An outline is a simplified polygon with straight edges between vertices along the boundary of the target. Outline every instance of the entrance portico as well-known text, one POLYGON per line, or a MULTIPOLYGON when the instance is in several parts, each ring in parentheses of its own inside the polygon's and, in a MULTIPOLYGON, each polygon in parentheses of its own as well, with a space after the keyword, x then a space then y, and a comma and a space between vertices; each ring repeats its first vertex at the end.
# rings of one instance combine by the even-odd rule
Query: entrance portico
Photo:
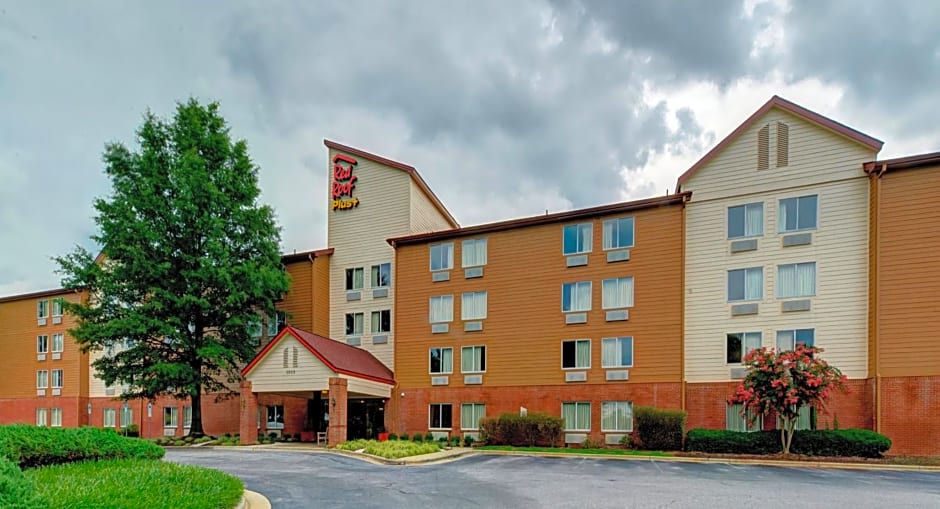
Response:
POLYGON ((315 437, 317 432, 327 432, 328 443, 335 444, 351 438, 373 438, 384 429, 384 408, 394 384, 392 372, 368 352, 288 325, 241 371, 245 380, 241 387, 240 437, 243 444, 256 443, 258 435, 273 431, 290 435, 299 434, 308 439, 315 437))

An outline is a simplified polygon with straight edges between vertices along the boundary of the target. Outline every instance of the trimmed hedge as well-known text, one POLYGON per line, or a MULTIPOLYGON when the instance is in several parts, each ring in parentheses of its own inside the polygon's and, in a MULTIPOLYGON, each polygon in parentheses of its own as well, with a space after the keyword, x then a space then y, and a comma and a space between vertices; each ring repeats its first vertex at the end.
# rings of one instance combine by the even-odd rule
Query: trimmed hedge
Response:
POLYGON ((481 439, 490 445, 535 446, 556 446, 561 438, 564 425, 564 419, 545 414, 533 413, 524 416, 508 413, 504 413, 498 417, 481 419, 480 425, 481 439))
POLYGON ((652 407, 638 407, 633 411, 636 425, 636 438, 639 443, 638 448, 649 450, 660 450, 673 451, 682 450, 686 413, 680 410, 662 410, 652 407))
MULTIPOLYGON (((791 453, 813 456, 852 456, 872 458, 880 457, 892 446, 889 438, 873 431, 861 429, 848 429, 844 430, 802 430, 794 432, 791 453)), ((775 430, 748 433, 722 430, 695 429, 688 432, 687 449, 694 452, 743 454, 776 454, 781 452, 780 432, 775 430)))
POLYGON ((149 441, 128 438, 118 435, 115 431, 90 427, 74 428, 51 428, 26 425, 0 426, 0 456, 5 457, 23 468, 27 468, 89 460, 136 458, 143 459, 161 459, 165 450, 149 441))
POLYGON ((16 464, 8 459, 0 456, 0 507, 11 509, 24 509, 44 506, 42 502, 37 496, 34 491, 34 486, 30 479, 26 478, 22 472, 16 464))

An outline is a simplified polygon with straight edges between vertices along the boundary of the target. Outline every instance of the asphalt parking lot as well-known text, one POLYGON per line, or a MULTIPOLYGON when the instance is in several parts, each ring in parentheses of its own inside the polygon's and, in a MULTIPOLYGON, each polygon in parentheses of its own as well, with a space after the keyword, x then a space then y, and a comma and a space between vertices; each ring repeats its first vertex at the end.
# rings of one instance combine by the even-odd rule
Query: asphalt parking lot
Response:
POLYGON ((248 489, 265 494, 275 508, 534 508, 539 507, 576 508, 681 507, 710 508, 743 507, 840 507, 861 508, 940 507, 940 473, 842 470, 683 463, 663 461, 622 461, 568 458, 473 456, 442 464, 411 466, 381 466, 333 454, 247 450, 201 450, 168 450, 166 460, 215 468, 240 476, 248 489))

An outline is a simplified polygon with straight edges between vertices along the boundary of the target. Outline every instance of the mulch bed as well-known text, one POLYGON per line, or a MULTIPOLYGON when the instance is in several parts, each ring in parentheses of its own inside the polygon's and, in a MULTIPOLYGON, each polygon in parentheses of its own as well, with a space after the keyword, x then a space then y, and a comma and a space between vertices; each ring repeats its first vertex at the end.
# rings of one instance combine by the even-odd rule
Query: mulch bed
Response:
POLYGON ((785 455, 781 453, 768 455, 722 454, 691 452, 675 452, 674 456, 687 457, 720 459, 767 460, 817 462, 885 465, 940 466, 940 457, 896 456, 888 456, 880 458, 836 457, 811 456, 792 454, 785 455))

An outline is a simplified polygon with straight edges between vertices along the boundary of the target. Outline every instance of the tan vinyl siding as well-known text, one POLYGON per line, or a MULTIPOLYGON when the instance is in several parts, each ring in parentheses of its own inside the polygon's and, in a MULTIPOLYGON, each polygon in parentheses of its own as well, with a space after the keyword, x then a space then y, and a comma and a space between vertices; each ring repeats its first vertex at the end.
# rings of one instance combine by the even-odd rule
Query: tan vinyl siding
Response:
POLYGON ((414 181, 410 181, 410 187, 411 209, 411 233, 419 233, 443 230, 452 228, 450 224, 424 192, 414 181))
POLYGON ((293 337, 288 334, 253 368, 247 377, 252 383, 252 389, 257 392, 319 391, 328 389, 329 383, 329 378, 337 375, 293 337), (289 353, 288 369, 283 367, 283 357, 285 348, 289 353), (293 368, 292 357, 294 347, 298 353, 298 360, 297 367, 293 368))
POLYGON ((634 336, 634 365, 629 370, 629 382, 679 382, 681 378, 681 206, 675 205, 580 221, 593 223, 593 248, 587 266, 567 268, 563 253, 563 223, 535 226, 454 239, 454 266, 448 282, 431 282, 428 243, 402 246, 397 251, 398 301, 398 340, 396 344, 396 380, 401 388, 430 386, 429 351, 431 347, 454 347, 454 370, 449 387, 464 387, 461 369, 461 346, 485 345, 487 349, 483 387, 545 385, 566 385, 562 362, 562 340, 587 338, 591 340, 591 367, 587 371, 587 384, 625 384, 621 382, 606 382, 601 362, 602 337, 634 336), (602 244, 602 223, 604 219, 635 216, 635 244, 628 262, 607 263, 602 244), (634 302, 628 322, 606 322, 602 302, 602 279, 627 276, 634 277, 634 302), (563 283, 591 280, 592 284, 592 305, 587 324, 567 326, 561 308, 563 283), (461 263, 461 240, 487 237, 487 261, 482 278, 465 279, 461 263), (461 312, 461 293, 486 290, 488 311, 481 332, 465 332, 461 312), (447 334, 431 334, 429 319, 429 297, 448 294, 454 296, 453 321, 447 334))
MULTIPOLYGON (((328 210, 328 245, 335 250, 330 261, 330 318, 329 337, 339 341, 345 341, 345 313, 360 312, 364 313, 364 330, 361 347, 369 351, 389 367, 393 368, 393 352, 395 312, 392 312, 393 332, 388 335, 388 345, 372 345, 370 327, 371 310, 392 309, 397 282, 393 279, 388 297, 372 299, 371 270, 372 264, 391 263, 394 275, 394 250, 386 243, 387 238, 411 233, 410 187, 412 178, 405 172, 361 157, 356 157, 358 163, 352 174, 358 177, 353 195, 360 200, 358 207, 346 210, 328 210), (345 286, 345 269, 361 266, 364 270, 364 287, 359 301, 347 301, 345 286)), ((337 152, 330 149, 330 161, 337 152)))
POLYGON ((937 204, 937 197, 940 192, 940 167, 888 171, 881 179, 879 208, 878 269, 878 340, 881 376, 940 376, 940 343, 937 339, 937 332, 940 328, 940 314, 937 303, 940 292, 940 234, 940 208, 937 204))

